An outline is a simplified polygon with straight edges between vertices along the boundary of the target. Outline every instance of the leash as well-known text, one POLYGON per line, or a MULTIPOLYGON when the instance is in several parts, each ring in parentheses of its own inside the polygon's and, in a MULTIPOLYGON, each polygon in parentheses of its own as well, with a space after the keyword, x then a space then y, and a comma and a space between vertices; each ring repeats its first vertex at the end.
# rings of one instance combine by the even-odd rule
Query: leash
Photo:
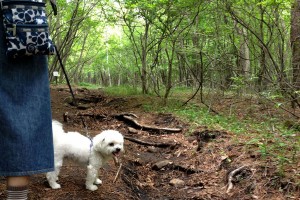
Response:
MULTIPOLYGON (((77 99, 76 99, 70 83, 67 73, 64 66, 60 55, 58 50, 57 49, 56 45, 54 45, 56 54, 61 67, 64 75, 66 79, 67 83, 68 86, 71 94, 72 95, 73 103, 74 106, 78 106, 77 101, 77 99)), ((93 142, 91 136, 89 135, 87 126, 82 115, 80 115, 80 118, 84 127, 86 135, 89 139, 91 141, 90 148, 90 152, 91 154, 91 150, 93 146, 93 142)))
POLYGON ((54 45, 55 49, 55 52, 56 54, 61 67, 66 79, 67 83, 68 86, 73 99, 73 103, 76 107, 78 105, 77 102, 77 101, 73 92, 69 79, 64 66, 60 55, 58 50, 57 49, 56 45, 54 45))

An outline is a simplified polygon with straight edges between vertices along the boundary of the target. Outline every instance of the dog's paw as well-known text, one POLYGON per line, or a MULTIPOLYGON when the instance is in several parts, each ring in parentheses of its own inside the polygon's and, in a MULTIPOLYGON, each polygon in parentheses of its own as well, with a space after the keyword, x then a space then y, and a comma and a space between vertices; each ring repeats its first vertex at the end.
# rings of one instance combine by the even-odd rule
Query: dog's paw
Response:
POLYGON ((95 185, 88 185, 87 184, 86 189, 93 191, 97 190, 99 188, 95 185))
POLYGON ((61 185, 57 183, 54 183, 50 184, 51 188, 54 189, 60 189, 61 187, 61 185))
POLYGON ((102 182, 98 177, 94 183, 94 184, 98 185, 102 184, 102 182))

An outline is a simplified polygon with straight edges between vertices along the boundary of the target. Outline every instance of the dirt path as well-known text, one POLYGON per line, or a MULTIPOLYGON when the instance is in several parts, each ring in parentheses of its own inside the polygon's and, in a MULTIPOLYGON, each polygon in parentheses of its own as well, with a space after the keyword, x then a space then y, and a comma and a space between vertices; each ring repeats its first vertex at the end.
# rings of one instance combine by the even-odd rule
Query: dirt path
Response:
MULTIPOLYGON (((64 122, 65 129, 79 131, 85 134, 79 115, 83 115, 88 128, 88 132, 92 136, 105 129, 117 129, 126 136, 125 147, 126 151, 121 158, 122 166, 119 179, 113 183, 118 168, 111 162, 100 170, 100 174, 103 184, 98 190, 93 192, 86 190, 84 185, 85 169, 71 162, 67 161, 62 169, 59 181, 62 186, 60 190, 53 190, 49 188, 44 175, 37 175, 33 177, 30 192, 30 199, 60 200, 71 199, 81 200, 108 199, 114 200, 137 199, 201 199, 205 200, 246 199, 300 199, 299 190, 288 180, 280 178, 274 174, 275 169, 268 167, 259 159, 260 155, 256 151, 237 143, 233 134, 214 130, 209 130, 204 127, 200 127, 190 136, 185 135, 189 129, 189 125, 182 122, 170 114, 156 114, 143 112, 137 99, 131 98, 113 98, 105 96, 100 90, 77 89, 76 94, 80 104, 80 108, 70 105, 71 100, 68 88, 51 88, 53 118, 63 122, 65 118, 69 122, 64 122), (164 127, 182 129, 180 132, 172 132, 163 130, 151 129, 151 127, 160 128, 164 127), (143 129, 123 116, 129 116, 140 124, 150 126, 150 129, 143 129), (231 173, 233 187, 228 189, 228 177, 231 173), (129 139, 132 138, 145 144, 138 144, 129 139), (152 146, 158 144, 168 144, 161 147, 152 146), (240 167, 239 171, 232 172, 240 167)), ((4 198, 5 185, 3 177, 0 181, 0 199, 4 198)))

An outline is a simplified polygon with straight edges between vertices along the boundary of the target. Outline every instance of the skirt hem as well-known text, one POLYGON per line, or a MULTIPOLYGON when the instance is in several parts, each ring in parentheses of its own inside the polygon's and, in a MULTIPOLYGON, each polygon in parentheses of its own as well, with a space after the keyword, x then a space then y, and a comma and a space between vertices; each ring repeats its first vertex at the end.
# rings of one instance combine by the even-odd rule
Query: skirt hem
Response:
POLYGON ((25 176, 37 174, 43 173, 47 172, 54 171, 54 168, 46 168, 48 169, 35 170, 31 171, 17 172, 0 172, 0 176, 25 176))

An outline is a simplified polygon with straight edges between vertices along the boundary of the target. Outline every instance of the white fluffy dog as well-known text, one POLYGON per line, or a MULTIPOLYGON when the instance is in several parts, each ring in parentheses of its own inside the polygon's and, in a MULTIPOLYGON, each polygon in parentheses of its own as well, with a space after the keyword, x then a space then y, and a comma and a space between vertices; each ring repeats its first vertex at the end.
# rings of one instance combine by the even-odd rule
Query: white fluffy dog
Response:
POLYGON ((52 123, 53 131, 54 151, 55 171, 46 173, 46 176, 49 184, 52 189, 57 189, 62 187, 57 183, 58 177, 63 161, 64 157, 68 157, 83 165, 87 167, 86 188, 92 191, 98 190, 97 184, 101 184, 102 182, 98 177, 98 170, 107 160, 116 156, 123 150, 123 146, 124 140, 122 134, 117 131, 113 130, 106 130, 95 136, 94 138, 90 139, 84 136, 77 132, 69 132, 65 133, 63 129, 62 124, 57 121, 53 120, 52 123))

